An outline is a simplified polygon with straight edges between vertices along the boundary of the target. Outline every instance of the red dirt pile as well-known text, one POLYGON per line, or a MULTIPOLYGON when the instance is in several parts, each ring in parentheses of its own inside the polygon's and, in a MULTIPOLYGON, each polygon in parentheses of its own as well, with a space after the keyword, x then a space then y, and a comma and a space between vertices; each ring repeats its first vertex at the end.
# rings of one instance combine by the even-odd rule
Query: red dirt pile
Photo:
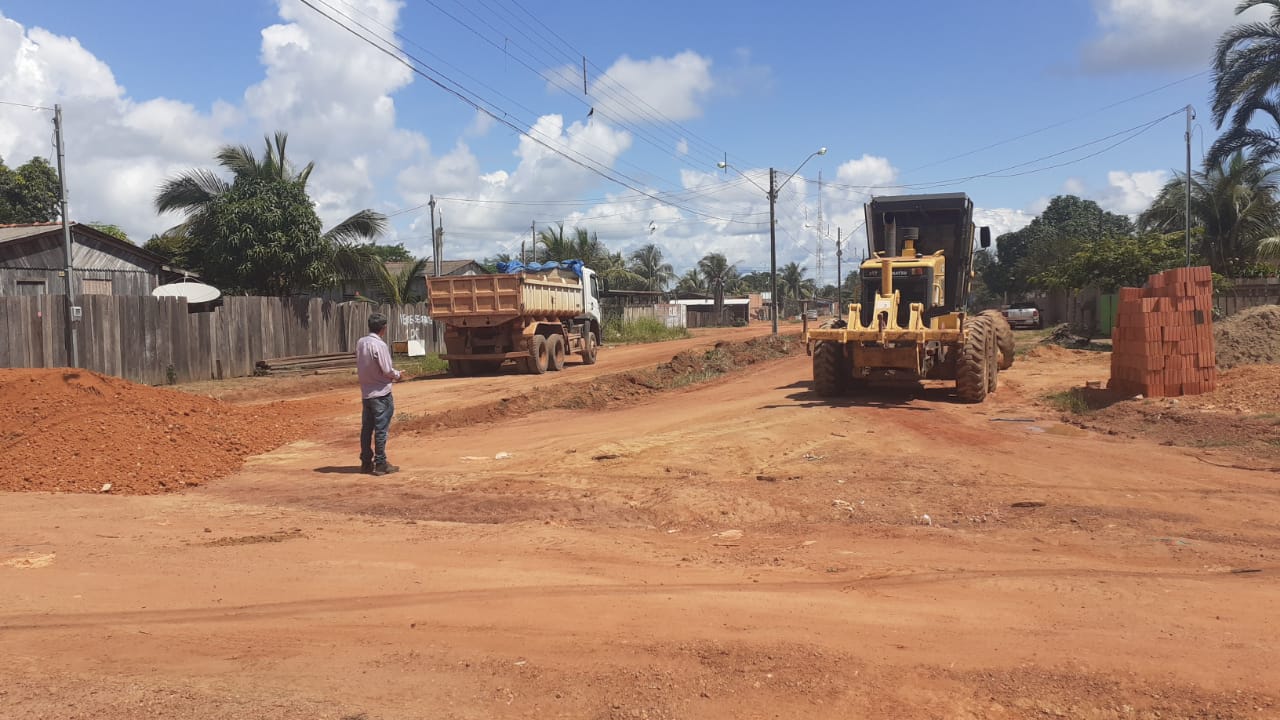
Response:
POLYGON ((100 492, 110 482, 110 493, 150 495, 200 484, 236 470, 248 456, 265 452, 300 436, 307 429, 279 403, 240 408, 210 398, 146 386, 84 370, 66 369, 0 369, 0 491, 100 492))
POLYGON ((1241 365, 1280 364, 1280 305, 1264 305, 1246 309, 1219 322, 1216 329, 1217 360, 1220 367, 1228 368, 1241 365))

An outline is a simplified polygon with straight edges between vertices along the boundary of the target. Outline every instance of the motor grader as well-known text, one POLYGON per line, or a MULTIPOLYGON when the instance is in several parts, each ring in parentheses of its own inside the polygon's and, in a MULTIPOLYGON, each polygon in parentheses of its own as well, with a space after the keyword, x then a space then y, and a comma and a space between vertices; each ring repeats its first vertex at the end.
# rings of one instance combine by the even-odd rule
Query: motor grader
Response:
MULTIPOLYGON (((963 193, 874 197, 865 207, 868 255, 860 267, 861 296, 848 306, 848 317, 806 331, 807 348, 812 356, 814 389, 819 396, 829 397, 858 392, 877 384, 915 383, 923 379, 954 380, 957 398, 966 402, 981 402, 996 389, 999 370, 1009 367, 1013 360, 1013 334, 998 310, 971 315, 965 311, 973 275, 974 235, 973 202, 963 193)), ((990 247, 990 228, 982 227, 978 236, 982 248, 990 247)))

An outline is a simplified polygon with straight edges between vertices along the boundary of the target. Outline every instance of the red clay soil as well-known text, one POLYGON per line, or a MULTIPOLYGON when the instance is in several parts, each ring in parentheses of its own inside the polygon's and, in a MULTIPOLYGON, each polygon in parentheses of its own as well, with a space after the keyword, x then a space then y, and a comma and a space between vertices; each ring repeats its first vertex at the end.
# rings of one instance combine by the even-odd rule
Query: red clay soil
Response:
POLYGON ((111 494, 153 494, 200 484, 238 469, 247 456, 262 453, 299 437, 306 429, 306 424, 291 416, 282 403, 239 408, 213 399, 135 383, 78 369, 0 369, 0 487, 0 491, 100 492, 109 482, 111 494))

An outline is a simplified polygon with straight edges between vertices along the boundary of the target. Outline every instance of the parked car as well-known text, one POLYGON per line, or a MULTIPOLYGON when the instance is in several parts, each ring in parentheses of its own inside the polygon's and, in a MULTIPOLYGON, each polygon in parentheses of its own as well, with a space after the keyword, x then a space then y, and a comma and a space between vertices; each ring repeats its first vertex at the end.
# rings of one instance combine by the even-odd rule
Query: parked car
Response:
POLYGON ((1022 328, 1043 329, 1043 315, 1037 305, 1033 302, 1021 302, 1012 304, 1002 312, 1012 328, 1022 328))

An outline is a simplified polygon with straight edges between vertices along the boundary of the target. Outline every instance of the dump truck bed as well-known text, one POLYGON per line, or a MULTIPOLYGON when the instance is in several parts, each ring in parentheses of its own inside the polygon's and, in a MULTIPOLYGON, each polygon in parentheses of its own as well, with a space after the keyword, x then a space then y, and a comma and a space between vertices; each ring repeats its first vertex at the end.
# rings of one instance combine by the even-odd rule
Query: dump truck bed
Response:
POLYGON ((583 280, 567 269, 541 273, 524 272, 509 274, 427 277, 432 317, 454 325, 494 325, 517 318, 556 319, 577 317, 584 313, 583 280))

